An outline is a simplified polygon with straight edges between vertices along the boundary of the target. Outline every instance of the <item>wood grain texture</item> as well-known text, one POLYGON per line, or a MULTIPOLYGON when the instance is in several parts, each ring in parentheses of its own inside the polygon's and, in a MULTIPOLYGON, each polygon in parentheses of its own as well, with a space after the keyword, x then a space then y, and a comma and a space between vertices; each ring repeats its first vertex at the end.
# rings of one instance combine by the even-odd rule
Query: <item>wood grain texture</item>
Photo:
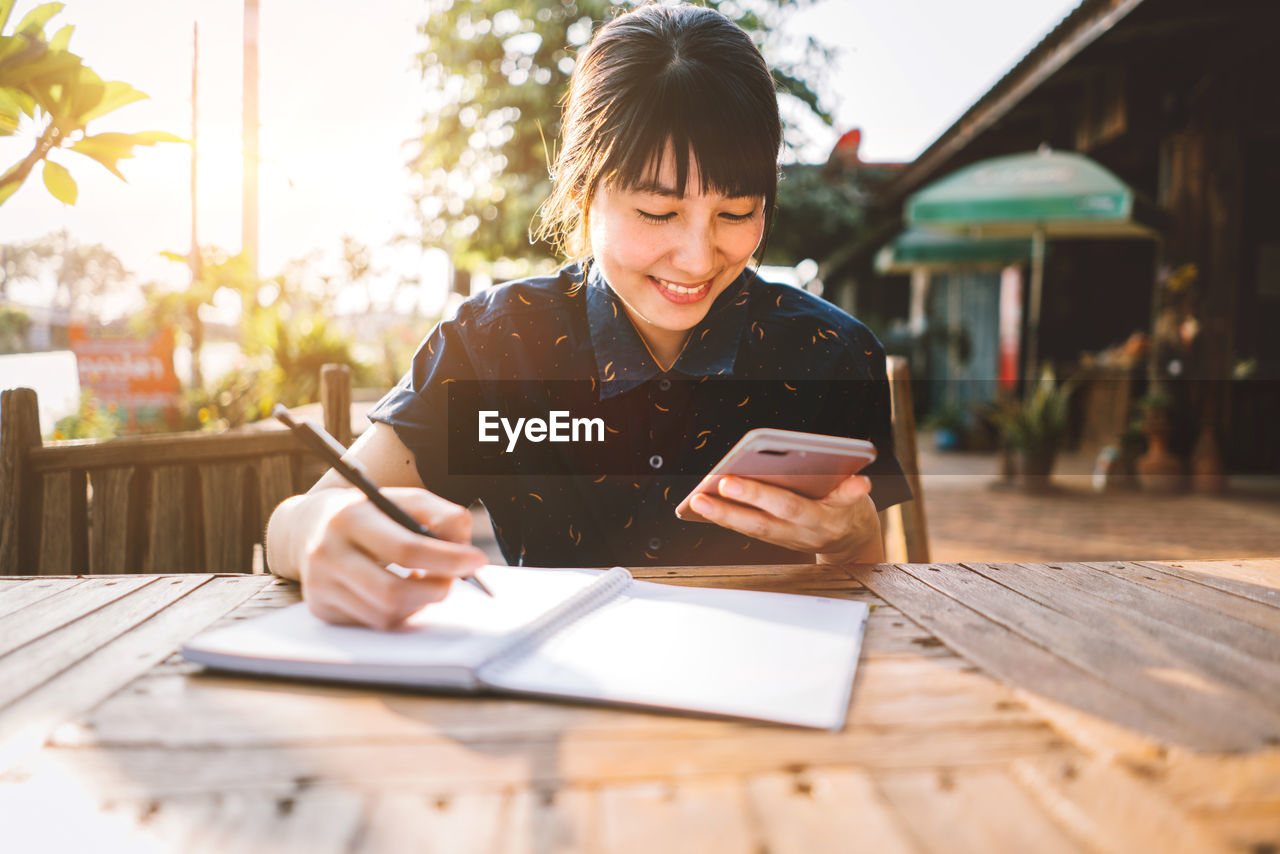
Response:
POLYGON ((352 440, 351 407, 351 370, 346 364, 330 364, 322 365, 320 376, 320 391, 325 430, 345 447, 350 445, 352 440))
POLYGON ((891 392, 892 426, 894 441, 894 453, 900 463, 914 499, 895 506, 903 539, 901 560, 914 563, 925 563, 931 561, 922 484, 919 471, 917 435, 909 362, 905 357, 888 356, 886 368, 891 392))
POLYGON ((908 826, 908 831, 926 851, 941 854, 1016 854, 1035 851, 1039 854, 1074 854, 1090 850, 1041 808, 1027 791, 1001 770, 941 770, 878 774, 875 778, 878 789, 908 826))
POLYGON ((938 637, 947 646, 996 677, 1018 687, 1163 740, 1207 750, 1232 750, 1256 744, 1256 738, 1207 725, 1179 713, 1179 709, 1168 709, 1128 693, 1125 686, 1113 685, 1101 676, 1077 666, 1044 647, 923 582, 901 567, 896 566, 854 567, 852 572, 874 591, 938 637))
POLYGON ((711 850, 723 854, 755 854, 759 849, 746 795, 740 782, 734 778, 682 783, 649 783, 633 786, 604 788, 598 794, 602 850, 621 854, 647 854, 656 850, 671 854, 702 854, 711 850))
POLYGON ((33 640, 15 654, 0 657, 0 769, 7 767, 40 745, 58 724, 91 708, 173 652, 182 641, 251 596, 262 582, 256 577, 211 578, 206 576, 160 577, 129 576, 118 580, 92 579, 76 597, 67 597, 77 605, 99 589, 115 588, 140 581, 130 591, 33 640))
POLYGON ((1186 580, 1210 587, 1280 610, 1280 561, 1274 560, 1197 561, 1192 570, 1189 565, 1172 562, 1141 562, 1142 566, 1186 580))
POLYGON ((6 584, 0 585, 0 618, 24 609, 37 602, 83 582, 81 578, 47 578, 45 579, 5 580, 6 584))
POLYGON ((250 498, 249 465, 242 463, 200 464, 199 471, 204 564, 202 568, 204 572, 250 572, 252 567, 252 545, 258 533, 250 520, 255 518, 246 502, 250 498))
POLYGON ((873 852, 877 854, 918 854, 923 851, 906 830, 912 819, 891 808, 866 772, 849 769, 813 769, 800 773, 755 775, 746 780, 751 806, 761 828, 763 849, 776 854, 808 854, 815 852, 873 852))
POLYGON ((88 572, 89 534, 87 510, 87 478, 84 470, 69 470, 43 475, 43 495, 42 518, 39 530, 40 545, 38 570, 41 575, 81 574, 88 572))
POLYGON ((287 430, 225 433, 182 433, 151 436, 134 436, 105 440, 80 440, 51 443, 28 451, 28 458, 33 471, 41 473, 77 468, 90 469, 137 465, 141 460, 150 465, 176 465, 225 461, 302 451, 299 441, 287 430))
POLYGON ((196 511, 198 507, 194 485, 195 472, 191 467, 178 465, 153 466, 148 469, 149 491, 146 517, 147 541, 146 560, 141 568, 145 573, 186 572, 201 569, 202 545, 196 511))
POLYGON ((94 574, 122 574, 140 566, 142 518, 141 479, 133 466, 90 471, 89 476, 93 494, 91 506, 90 572, 94 574))
POLYGON ((17 388, 0 391, 0 575, 17 575, 36 571, 38 541, 32 537, 41 516, 41 482, 34 474, 30 462, 30 453, 41 445, 37 397, 32 389, 17 388))

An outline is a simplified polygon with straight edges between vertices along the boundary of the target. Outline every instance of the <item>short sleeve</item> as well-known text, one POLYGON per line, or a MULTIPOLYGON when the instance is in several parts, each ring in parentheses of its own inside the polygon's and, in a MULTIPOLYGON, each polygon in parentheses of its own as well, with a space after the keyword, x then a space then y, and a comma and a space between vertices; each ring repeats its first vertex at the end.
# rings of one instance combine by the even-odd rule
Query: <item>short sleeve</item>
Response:
POLYGON ((450 384, 456 385, 453 391, 477 388, 476 373, 458 324, 454 320, 438 324, 422 343, 415 354, 409 371, 368 413, 369 420, 390 425, 399 438, 412 453, 423 484, 430 491, 462 506, 467 506, 478 498, 477 478, 450 473, 448 449, 449 441, 450 384))
POLYGON ((871 481, 871 496, 878 511, 912 499, 913 495, 896 455, 891 414, 890 386, 888 381, 885 354, 879 342, 867 331, 859 347, 837 380, 839 387, 831 399, 838 401, 839 410, 827 416, 842 424, 841 434, 868 439, 876 446, 877 458, 862 471, 871 481))

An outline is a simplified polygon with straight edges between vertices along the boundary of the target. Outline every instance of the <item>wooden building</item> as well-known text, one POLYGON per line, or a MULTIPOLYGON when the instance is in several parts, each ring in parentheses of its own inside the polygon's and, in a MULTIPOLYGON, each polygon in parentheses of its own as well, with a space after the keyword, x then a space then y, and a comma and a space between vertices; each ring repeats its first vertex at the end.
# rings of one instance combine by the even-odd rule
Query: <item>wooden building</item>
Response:
POLYGON ((1085 0, 914 161, 899 172, 875 197, 877 226, 846 257, 859 305, 903 304, 885 292, 903 289, 904 279, 877 276, 872 267, 873 254, 900 231, 903 203, 912 193, 963 166, 990 157, 1049 147, 1087 154, 1158 205, 1167 219, 1160 241, 1055 241, 1048 252, 1039 339, 1042 356, 1064 363, 1117 344, 1134 331, 1152 331, 1161 318, 1174 320, 1185 352, 1161 351, 1158 370, 1173 380, 1178 394, 1194 400, 1194 415, 1175 438, 1186 455, 1206 422, 1214 428, 1230 470, 1280 472, 1280 384, 1280 214, 1274 209, 1280 185, 1280 3, 1263 0, 1085 0), (1183 271, 1176 291, 1168 285, 1171 271, 1183 271))

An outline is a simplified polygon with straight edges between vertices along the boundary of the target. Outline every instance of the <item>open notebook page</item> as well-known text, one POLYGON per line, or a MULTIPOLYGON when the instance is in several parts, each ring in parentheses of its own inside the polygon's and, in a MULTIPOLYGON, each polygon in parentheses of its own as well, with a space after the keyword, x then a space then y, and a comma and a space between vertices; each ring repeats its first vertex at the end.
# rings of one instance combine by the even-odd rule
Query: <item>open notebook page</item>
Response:
POLYGON ((207 664, 276 675, 457 687, 475 686, 473 670, 501 646, 505 636, 527 624, 586 587, 603 573, 596 570, 537 570, 492 566, 482 568, 479 574, 495 595, 491 599, 470 585, 454 583, 446 600, 427 607, 409 619, 403 628, 387 632, 325 623, 300 604, 199 636, 183 648, 186 658, 207 664))
POLYGON ((807 596, 664 585, 635 581, 616 598, 543 643, 534 653, 482 669, 481 677, 489 684, 514 690, 706 712, 833 729, 843 727, 868 609, 864 603, 807 596))

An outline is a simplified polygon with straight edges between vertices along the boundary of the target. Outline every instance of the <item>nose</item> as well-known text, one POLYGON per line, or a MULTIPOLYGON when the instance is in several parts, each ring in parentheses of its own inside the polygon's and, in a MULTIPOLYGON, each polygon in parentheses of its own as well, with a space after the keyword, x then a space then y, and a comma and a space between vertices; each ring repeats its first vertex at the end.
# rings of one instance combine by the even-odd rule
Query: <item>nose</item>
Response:
POLYGON ((712 276, 715 267, 716 251, 716 238, 714 225, 706 224, 692 224, 681 231, 677 242, 671 254, 671 263, 687 284, 705 281, 712 276))

